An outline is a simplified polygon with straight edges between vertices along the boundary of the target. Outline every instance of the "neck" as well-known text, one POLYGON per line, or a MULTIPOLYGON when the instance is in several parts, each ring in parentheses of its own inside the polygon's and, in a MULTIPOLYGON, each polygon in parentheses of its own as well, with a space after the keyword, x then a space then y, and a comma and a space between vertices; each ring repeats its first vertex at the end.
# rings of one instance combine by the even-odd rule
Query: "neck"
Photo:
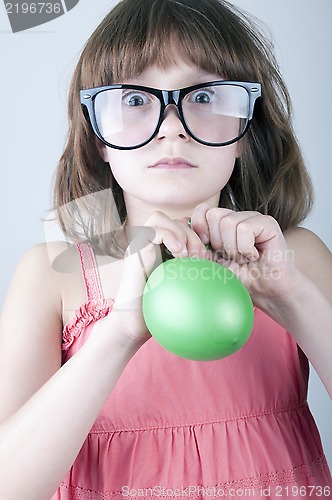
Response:
MULTIPOLYGON (((144 225, 149 217, 156 211, 162 212, 172 219, 179 219, 189 217, 191 216, 197 204, 193 205, 192 204, 172 205, 160 205, 152 206, 147 204, 143 201, 125 195, 125 199, 127 214, 127 226, 140 226, 144 225)), ((206 200, 205 200, 200 203, 206 203, 211 207, 217 207, 219 202, 219 193, 206 200)))

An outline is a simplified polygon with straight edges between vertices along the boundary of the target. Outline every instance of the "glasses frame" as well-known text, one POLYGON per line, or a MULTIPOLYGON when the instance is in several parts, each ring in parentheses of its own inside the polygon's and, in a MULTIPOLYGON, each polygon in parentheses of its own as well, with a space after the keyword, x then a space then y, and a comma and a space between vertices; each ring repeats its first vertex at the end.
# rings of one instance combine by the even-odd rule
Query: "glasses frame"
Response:
POLYGON ((222 80, 218 80, 174 90, 163 90, 145 86, 125 84, 116 84, 81 90, 80 93, 80 101, 82 106, 86 108, 92 128, 95 134, 105 145, 114 149, 123 150, 131 150, 140 148, 149 143, 157 134, 164 119, 164 115, 166 108, 169 104, 174 104, 177 109, 179 118, 186 132, 196 141, 201 144, 214 147, 219 147, 229 145, 236 142, 244 136, 247 131, 252 120, 256 100, 261 97, 262 92, 260 83, 254 83, 222 80), (216 86, 229 85, 241 87, 245 89, 249 97, 249 110, 245 125, 243 130, 239 136, 229 141, 221 143, 212 143, 202 140, 195 136, 188 126, 183 113, 182 102, 186 95, 195 90, 209 86, 216 86), (102 137, 97 124, 95 112, 95 99, 99 93, 112 89, 132 89, 150 93, 159 99, 160 103, 160 113, 158 122, 154 131, 150 137, 146 141, 134 146, 119 146, 109 143, 102 137))

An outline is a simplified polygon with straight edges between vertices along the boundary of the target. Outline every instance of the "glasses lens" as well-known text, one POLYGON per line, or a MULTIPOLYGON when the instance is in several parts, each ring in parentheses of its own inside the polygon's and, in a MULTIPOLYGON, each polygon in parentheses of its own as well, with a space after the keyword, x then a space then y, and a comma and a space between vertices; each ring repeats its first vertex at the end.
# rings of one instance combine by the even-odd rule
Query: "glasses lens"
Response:
POLYGON ((127 88, 123 89, 110 89, 100 92, 95 98, 94 104, 96 121, 99 131, 104 140, 112 145, 120 147, 132 147, 137 146, 150 139, 154 133, 159 120, 160 110, 160 102, 158 98, 152 94, 132 88, 127 88))
POLYGON ((239 137, 245 129, 248 120, 249 112, 249 95, 244 87, 227 84, 220 84, 199 88, 185 96, 182 105, 184 118, 188 127, 194 136, 203 141, 214 144, 219 144, 231 141, 239 137))

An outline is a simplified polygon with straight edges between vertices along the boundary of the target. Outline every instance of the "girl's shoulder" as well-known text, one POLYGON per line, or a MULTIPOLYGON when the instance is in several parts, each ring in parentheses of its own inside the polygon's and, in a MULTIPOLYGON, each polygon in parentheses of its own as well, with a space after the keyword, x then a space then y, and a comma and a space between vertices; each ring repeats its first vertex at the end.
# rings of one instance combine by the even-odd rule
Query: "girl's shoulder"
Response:
POLYGON ((56 286, 63 280, 64 276, 72 270, 78 269, 79 263, 79 259, 75 246, 64 241, 55 241, 53 242, 41 243, 31 246, 21 257, 17 265, 16 274, 35 276, 36 280, 43 277, 44 285, 56 286))
POLYGON ((84 287, 82 283, 80 261, 76 246, 64 241, 53 241, 55 242, 40 243, 32 246, 23 254, 18 263, 9 288, 9 296, 12 290, 16 293, 25 293, 28 301, 42 303, 47 302, 48 309, 53 310, 53 314, 58 315, 61 320, 63 316, 64 304, 74 291, 78 301, 85 301, 84 291, 84 287))
POLYGON ((314 261, 320 256, 320 258, 330 260, 332 256, 331 252, 322 240, 312 231, 303 227, 291 227, 285 231, 284 236, 291 251, 293 251, 299 262, 301 261, 304 265, 314 261))
POLYGON ((75 313, 88 300, 86 278, 83 274, 94 275, 94 279, 99 281, 102 297, 115 298, 121 278, 123 263, 122 259, 117 259, 106 256, 94 255, 93 261, 84 262, 90 272, 83 273, 81 256, 76 245, 62 240, 49 243, 44 243, 33 246, 24 254, 18 266, 18 273, 21 277, 21 286, 24 275, 28 275, 26 290, 33 288, 35 297, 42 293, 54 304, 55 310, 61 319, 62 324, 66 325, 72 318, 75 313))
POLYGON ((54 263, 56 256, 63 252, 65 243, 63 242, 53 242, 51 243, 40 243, 32 246, 24 252, 17 264, 13 277, 13 281, 20 281, 24 286, 24 283, 37 286, 41 289, 55 290, 61 280, 61 276, 54 267, 54 263))
POLYGON ((302 227, 293 227, 285 231, 284 235, 290 251, 290 255, 298 269, 315 283, 332 303, 332 253, 322 240, 316 234, 310 230, 302 227))

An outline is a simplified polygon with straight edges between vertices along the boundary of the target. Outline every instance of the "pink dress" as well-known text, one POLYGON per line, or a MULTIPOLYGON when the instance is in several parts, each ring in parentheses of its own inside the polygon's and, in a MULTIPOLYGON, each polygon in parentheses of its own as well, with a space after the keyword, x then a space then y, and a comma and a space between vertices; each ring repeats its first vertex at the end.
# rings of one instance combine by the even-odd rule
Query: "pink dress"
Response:
MULTIPOLYGON (((118 500, 157 497, 204 498, 239 497, 276 498, 330 498, 331 478, 317 429, 307 404, 308 363, 289 333, 262 312, 256 308, 253 332, 244 347, 231 356, 218 361, 202 362, 185 360, 169 353, 151 337, 130 361, 90 431, 73 465, 52 500, 118 500)), ((76 313, 74 319, 65 326, 63 336, 63 360, 64 364, 84 343, 95 322, 111 312, 113 300, 103 297, 93 252, 87 244, 78 245, 88 300, 76 313)))

